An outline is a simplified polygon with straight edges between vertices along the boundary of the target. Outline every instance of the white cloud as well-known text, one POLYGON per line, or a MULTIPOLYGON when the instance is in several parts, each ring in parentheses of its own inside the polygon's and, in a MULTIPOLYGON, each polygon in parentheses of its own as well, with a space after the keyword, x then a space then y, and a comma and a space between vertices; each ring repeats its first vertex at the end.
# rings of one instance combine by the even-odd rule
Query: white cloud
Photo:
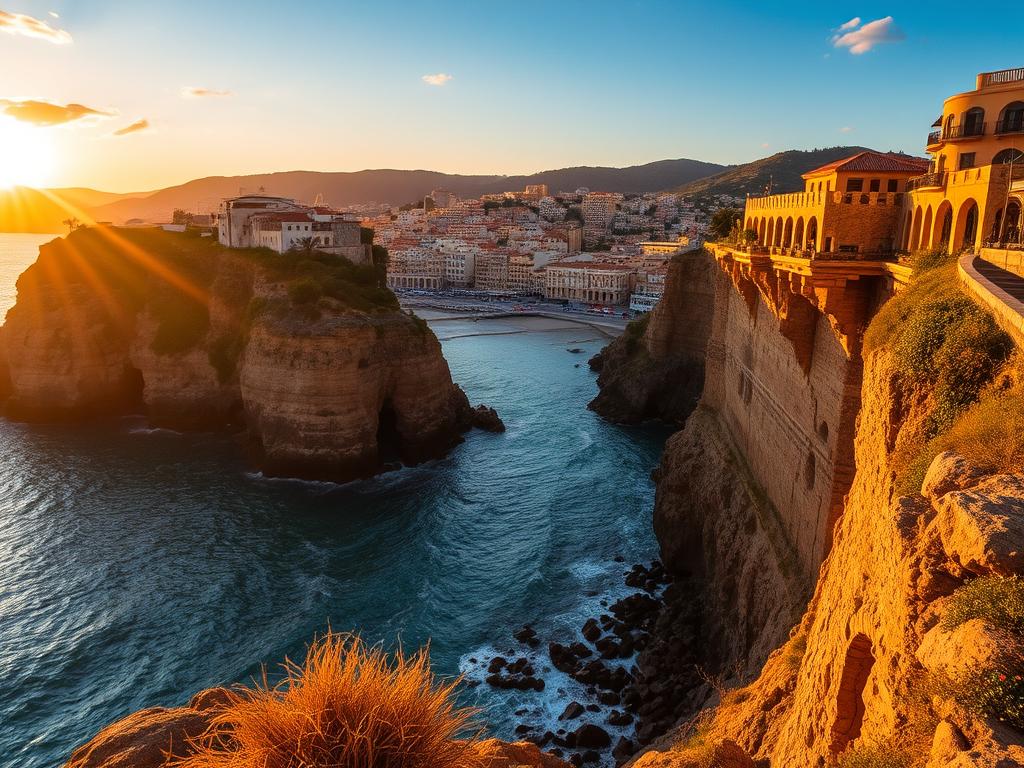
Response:
POLYGON ((840 129, 840 132, 845 133, 850 133, 854 130, 853 127, 849 126, 845 126, 840 129))
POLYGON ((49 11, 48 13, 51 17, 55 19, 59 19, 61 17, 60 16, 57 12, 53 11, 49 11))
POLYGON ((765 142, 761 144, 761 147, 765 149, 766 149, 770 147, 770 144, 767 142, 765 142))
POLYGON ((422 75, 422 80, 426 83, 433 86, 442 86, 454 78, 452 75, 445 73, 437 73, 435 74, 422 75))
POLYGON ((856 17, 842 25, 832 37, 832 44, 837 48, 848 48, 850 52, 855 55, 864 54, 879 44, 896 42, 905 39, 905 35, 896 27, 892 15, 866 23, 860 26, 861 19, 856 17))
POLYGON ((225 97, 233 95, 231 91, 192 86, 183 86, 180 91, 180 95, 185 98, 225 97))
POLYGON ((27 37, 45 40, 58 45, 69 44, 73 42, 72 37, 66 30, 58 29, 51 26, 47 22, 27 15, 7 12, 0 10, 0 31, 13 35, 21 35, 27 37))

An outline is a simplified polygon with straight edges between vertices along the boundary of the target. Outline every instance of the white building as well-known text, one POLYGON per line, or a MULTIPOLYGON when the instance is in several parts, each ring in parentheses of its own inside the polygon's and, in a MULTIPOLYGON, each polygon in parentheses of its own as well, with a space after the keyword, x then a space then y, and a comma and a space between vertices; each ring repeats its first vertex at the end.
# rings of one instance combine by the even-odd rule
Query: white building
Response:
POLYGON ((221 202, 217 216, 218 240, 222 245, 241 248, 254 246, 250 224, 251 217, 257 214, 276 212, 302 211, 306 208, 290 198, 260 194, 256 195, 246 195, 226 199, 221 202))

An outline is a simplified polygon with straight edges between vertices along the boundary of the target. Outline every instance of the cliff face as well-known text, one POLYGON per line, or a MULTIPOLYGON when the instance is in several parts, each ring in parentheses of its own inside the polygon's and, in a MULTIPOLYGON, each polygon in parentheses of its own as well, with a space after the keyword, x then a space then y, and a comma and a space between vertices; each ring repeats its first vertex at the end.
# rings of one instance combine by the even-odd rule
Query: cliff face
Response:
POLYGON ((152 424, 183 429, 245 429, 268 474, 341 480, 372 474, 388 461, 416 462, 445 453, 477 416, 452 380, 437 339, 422 322, 401 312, 390 293, 377 287, 371 267, 356 267, 313 255, 306 257, 231 252, 208 241, 169 233, 95 228, 43 246, 38 261, 19 280, 18 303, 9 313, 0 338, 0 376, 8 416, 22 420, 83 419, 105 414, 145 413, 152 424))
MULTIPOLYGON (((903 304, 884 322, 912 328, 913 344, 884 342, 862 359, 861 331, 880 302, 880 285, 794 285, 794 278, 722 261, 717 283, 702 402, 667 445, 659 471, 654 523, 666 564, 689 580, 703 611, 699 627, 708 671, 719 674, 718 692, 704 689, 711 707, 684 721, 633 761, 637 767, 686 768, 715 764, 742 766, 883 766, 890 768, 1024 765, 1024 738, 1012 726, 1016 704, 994 689, 1024 672, 1021 634, 989 618, 953 625, 946 621, 966 584, 988 577, 1016 577, 1024 568, 1024 474, 1005 470, 1020 463, 1004 455, 1001 466, 977 464, 948 451, 934 458, 919 491, 907 492, 907 456, 930 444, 951 394, 940 389, 987 376, 984 346, 963 338, 997 339, 988 321, 950 293, 915 315, 903 304), (946 338, 948 373, 911 373, 907 358, 922 354, 941 361, 946 338), (988 675, 984 694, 964 691, 981 671, 988 675)), ((981 426, 989 440, 1000 440, 999 415, 981 426)), ((913 301, 927 304, 927 287, 913 301)))
POLYGON ((590 361, 591 367, 599 371, 599 394, 588 406, 611 421, 630 424, 654 417, 681 424, 695 407, 703 386, 705 350, 711 327, 714 292, 714 265, 699 251, 679 255, 671 262, 664 298, 647 318, 631 325, 624 334, 612 342, 590 361))

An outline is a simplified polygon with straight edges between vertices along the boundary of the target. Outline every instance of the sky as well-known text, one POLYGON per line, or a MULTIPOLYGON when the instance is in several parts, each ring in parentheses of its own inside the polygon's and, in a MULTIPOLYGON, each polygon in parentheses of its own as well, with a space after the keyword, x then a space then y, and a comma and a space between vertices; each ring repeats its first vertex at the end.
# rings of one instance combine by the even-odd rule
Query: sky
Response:
POLYGON ((1024 5, 1003 3, 982 15, 966 13, 963 2, 696 2, 529 0, 514 2, 249 2, 0 0, 0 182, 79 186, 122 192, 150 190, 200 177, 292 170, 352 171, 368 168, 421 168, 456 173, 522 173, 578 165, 623 166, 683 157, 727 164, 745 162, 779 151, 852 144, 923 154, 924 139, 946 96, 973 88, 976 73, 1024 65, 1024 55, 1016 53, 1024 5))

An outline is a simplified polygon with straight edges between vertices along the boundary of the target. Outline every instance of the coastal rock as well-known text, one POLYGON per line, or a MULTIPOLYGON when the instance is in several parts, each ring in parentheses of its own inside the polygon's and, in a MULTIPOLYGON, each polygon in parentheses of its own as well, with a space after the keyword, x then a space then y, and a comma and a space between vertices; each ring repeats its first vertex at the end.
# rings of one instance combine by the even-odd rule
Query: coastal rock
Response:
POLYGON ((314 291, 334 291, 311 303, 292 290, 310 285, 259 253, 223 249, 213 242, 162 231, 91 227, 41 246, 39 260, 20 277, 18 299, 0 333, 0 390, 9 417, 28 421, 85 419, 143 412, 152 425, 179 429, 244 430, 250 450, 265 474, 339 481, 371 475, 397 462, 414 463, 443 455, 474 425, 500 431, 502 422, 492 408, 471 408, 462 390, 453 383, 438 340, 423 321, 400 311, 391 293, 373 284, 378 278, 369 267, 344 267, 343 261, 309 262, 324 275, 314 291))
POLYGON ((599 394, 588 406, 611 422, 636 423, 653 417, 681 425, 695 406, 703 386, 705 351, 711 328, 714 303, 713 260, 702 250, 676 256, 671 262, 664 296, 652 312, 643 319, 630 324, 626 331, 590 360, 591 369, 598 371, 599 394))
POLYGON ((73 752, 64 768, 163 768, 168 752, 180 757, 189 754, 187 746, 190 739, 200 737, 210 726, 211 710, 202 711, 189 707, 169 709, 156 707, 139 711, 105 728, 87 743, 73 752))
POLYGON ((482 768, 550 768, 568 768, 568 764, 551 754, 541 751, 536 745, 529 742, 516 742, 512 743, 502 742, 496 739, 490 739, 480 744, 479 751, 484 760, 482 768))

